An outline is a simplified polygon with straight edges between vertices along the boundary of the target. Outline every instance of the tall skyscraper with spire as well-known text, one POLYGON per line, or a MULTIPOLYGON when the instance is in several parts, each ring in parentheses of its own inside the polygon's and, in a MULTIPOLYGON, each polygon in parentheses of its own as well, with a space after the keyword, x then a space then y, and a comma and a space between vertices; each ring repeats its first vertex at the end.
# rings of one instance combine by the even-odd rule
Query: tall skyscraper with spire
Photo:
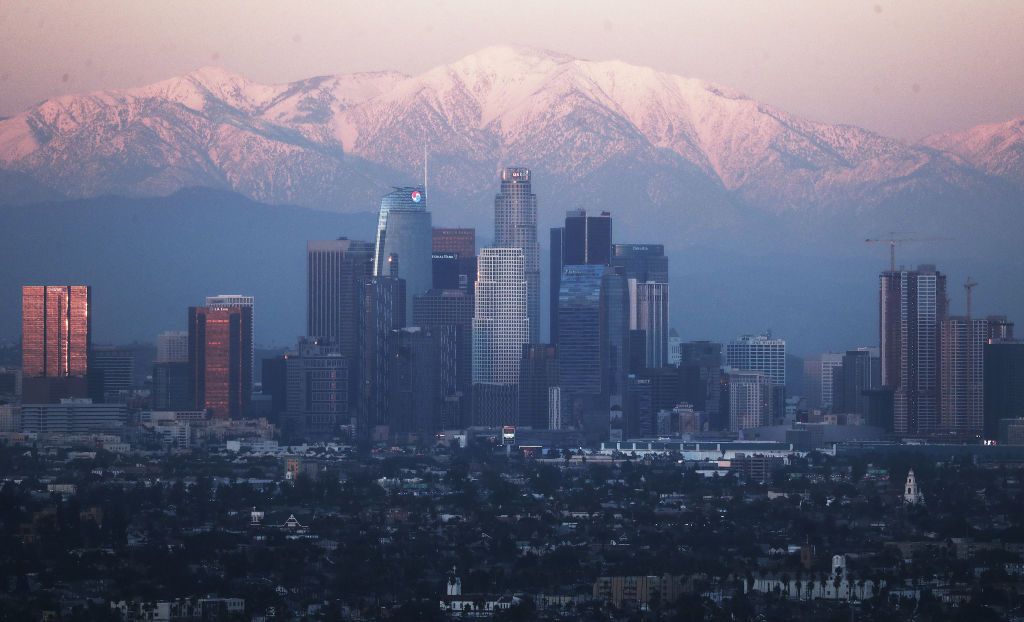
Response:
POLYGON ((501 175, 500 192, 495 196, 495 227, 494 246, 501 248, 518 248, 522 250, 524 262, 524 273, 527 286, 527 313, 529 320, 529 342, 534 343, 539 342, 540 307, 539 294, 540 277, 539 270, 539 245, 537 237, 537 197, 532 192, 529 169, 518 167, 502 169, 501 175))

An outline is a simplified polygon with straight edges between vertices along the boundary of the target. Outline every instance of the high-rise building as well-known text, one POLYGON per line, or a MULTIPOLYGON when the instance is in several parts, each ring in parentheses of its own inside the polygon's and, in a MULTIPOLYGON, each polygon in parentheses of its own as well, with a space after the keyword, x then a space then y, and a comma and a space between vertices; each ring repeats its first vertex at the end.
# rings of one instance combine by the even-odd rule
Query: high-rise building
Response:
POLYGON ((820 362, 820 404, 822 409, 827 410, 831 410, 834 405, 833 371, 841 366, 843 361, 844 353, 830 352, 826 352, 821 355, 820 362))
POLYGON ((983 346, 984 424, 984 438, 995 439, 999 436, 1001 420, 1024 418, 1024 341, 1006 340, 991 340, 983 346))
POLYGON ((25 403, 55 403, 63 398, 86 398, 89 393, 87 376, 90 371, 91 333, 91 288, 87 286, 24 286, 22 292, 22 348, 23 398, 25 403))
MULTIPOLYGON (((518 384, 523 345, 530 342, 530 320, 527 313, 528 283, 524 270, 524 254, 521 247, 507 248, 482 248, 478 260, 478 271, 473 322, 473 385, 489 385, 514 386, 518 384)), ((516 414, 516 400, 481 400, 486 404, 510 405, 511 412, 483 413, 474 400, 475 418, 490 421, 514 421, 516 414)), ((479 392, 488 390, 474 388, 474 397, 479 392)))
POLYGON ((569 265, 610 265, 612 257, 612 219, 610 213, 604 212, 597 216, 588 216, 584 209, 567 210, 564 226, 551 229, 550 275, 550 331, 553 343, 557 340, 558 328, 558 298, 563 267, 569 265))
POLYGON ((523 359, 521 364, 518 397, 518 425, 538 429, 548 428, 550 405, 550 388, 558 386, 558 368, 556 347, 549 344, 528 344, 523 347, 523 359))
MULTIPOLYGON (((612 388, 611 358, 612 332, 617 329, 620 342, 629 338, 624 326, 614 327, 608 322, 610 317, 620 317, 619 323, 625 324, 626 296, 611 296, 617 279, 620 291, 622 278, 606 265, 566 265, 563 269, 558 304, 558 362, 564 425, 581 429, 590 440, 601 440, 607 437, 610 400, 612 388), (611 303, 617 299, 621 307, 616 314, 611 308, 611 303)), ((615 375, 622 374, 621 384, 625 384, 627 356, 622 358, 622 367, 615 375)), ((625 393, 624 385, 619 392, 625 393)))
POLYGON ((712 429, 725 429, 728 425, 728 421, 724 421, 720 415, 720 387, 722 347, 719 343, 707 341, 682 342, 680 349, 679 375, 680 379, 680 401, 692 404, 696 411, 705 413, 712 429))
POLYGON ((960 316, 946 318, 941 322, 939 367, 940 407, 939 431, 947 434, 951 433, 961 436, 976 436, 982 434, 984 423, 984 346, 987 340, 989 323, 987 319, 972 319, 960 316))
POLYGON ((456 253, 462 256, 476 256, 476 245, 475 228, 446 228, 434 227, 432 231, 432 252, 456 253))
POLYGON ((432 253, 433 289, 461 289, 471 293, 476 274, 475 228, 438 228, 434 227, 433 232, 432 253))
POLYGON ((626 279, 634 279, 640 282, 650 281, 660 283, 669 283, 669 261, 664 251, 664 246, 660 244, 614 244, 611 265, 624 267, 626 279))
POLYGON ((770 404, 774 387, 770 375, 758 370, 727 369, 725 373, 726 383, 723 388, 725 394, 724 398, 728 405, 729 425, 730 430, 740 430, 768 425, 770 418, 770 404))
MULTIPOLYGON (((374 261, 374 243, 341 238, 336 240, 314 241, 307 242, 307 319, 306 336, 335 343, 341 356, 348 360, 348 403, 351 411, 355 411, 360 401, 362 386, 362 367, 359 363, 362 350, 361 319, 365 283, 372 277, 374 261)), ((284 408, 282 387, 281 397, 274 396, 275 409, 282 413, 284 408)), ((284 384, 284 363, 280 367, 280 385, 284 384)))
POLYGON ((216 298, 208 298, 215 303, 204 307, 190 307, 188 320, 190 380, 190 390, 196 409, 206 409, 214 419, 241 418, 247 410, 251 397, 253 378, 252 305, 250 297, 247 304, 218 303, 216 298))
POLYGON ((363 339, 361 379, 362 384, 361 399, 361 423, 358 427, 361 435, 379 436, 388 432, 391 394, 389 388, 389 367, 395 341, 389 337, 392 332, 405 326, 406 294, 404 279, 388 276, 375 276, 364 287, 362 322, 362 332, 363 339))
POLYGON ((405 280, 406 302, 406 317, 411 317, 413 297, 431 289, 433 277, 432 264, 432 253, 433 235, 431 215, 427 210, 427 199, 423 190, 416 187, 401 187, 382 197, 379 214, 374 269, 374 276, 393 276, 405 280))
POLYGON ((353 361, 358 351, 358 321, 363 284, 372 276, 373 264, 373 243, 342 238, 337 240, 307 242, 307 321, 306 336, 336 342, 341 354, 353 361))
POLYGON ((842 357, 840 365, 832 369, 832 411, 836 413, 859 414, 866 418, 870 413, 870 391, 880 388, 880 364, 877 348, 860 348, 847 351, 842 357))
POLYGON ((681 352, 682 340, 675 328, 670 328, 668 340, 668 365, 678 367, 681 362, 681 352))
POLYGON ((893 389, 895 432, 899 434, 930 434, 939 430, 939 336, 941 323, 947 315, 946 277, 931 265, 923 265, 914 270, 885 271, 880 274, 879 321, 882 384, 893 389))
POLYGON ((472 332, 474 309, 474 297, 465 290, 434 290, 414 298, 412 325, 426 329, 438 329, 449 327, 453 328, 456 351, 456 381, 457 392, 453 394, 446 394, 445 414, 442 421, 446 429, 458 428, 469 424, 471 415, 470 408, 472 389, 472 332))
POLYGON ((646 353, 645 363, 647 368, 660 368, 668 365, 669 284, 650 281, 641 282, 629 279, 630 299, 630 329, 645 331, 646 353))
MULTIPOLYGON (((523 254, 523 270, 527 288, 527 316, 529 320, 529 343, 539 343, 540 310, 539 287, 540 283, 539 264, 539 245, 537 235, 537 197, 532 193, 530 169, 514 167, 502 169, 500 179, 500 191, 495 197, 495 225, 494 248, 519 248, 523 254)), ((517 359, 521 352, 516 354, 517 359)))
POLYGON ((91 357, 92 374, 100 384, 103 401, 107 403, 114 403, 125 402, 130 392, 135 386, 135 356, 131 350, 111 347, 94 347, 91 357))
POLYGON ((188 362, 188 333, 185 331, 166 331, 157 336, 156 345, 156 354, 155 363, 188 362))
POLYGON ((458 419, 461 398, 458 394, 456 327, 451 324, 426 328, 412 327, 391 331, 389 337, 392 341, 388 384, 391 392, 388 417, 392 433, 401 436, 415 435, 420 441, 425 441, 442 429, 451 429, 458 419))
POLYGON ((328 439, 337 433, 339 424, 346 424, 350 421, 349 402, 348 359, 341 355, 338 345, 331 340, 314 338, 300 338, 296 352, 285 355, 285 410, 283 416, 286 429, 297 438, 328 439))
POLYGON ((186 361, 155 362, 152 371, 152 409, 158 411, 170 411, 189 410, 193 408, 195 403, 190 391, 190 366, 186 357, 186 361))
POLYGON ((769 402, 769 420, 780 420, 784 414, 786 375, 786 344, 784 339, 774 339, 770 336, 759 336, 744 335, 726 345, 726 361, 729 366, 739 370, 756 370, 764 373, 772 387, 769 402))

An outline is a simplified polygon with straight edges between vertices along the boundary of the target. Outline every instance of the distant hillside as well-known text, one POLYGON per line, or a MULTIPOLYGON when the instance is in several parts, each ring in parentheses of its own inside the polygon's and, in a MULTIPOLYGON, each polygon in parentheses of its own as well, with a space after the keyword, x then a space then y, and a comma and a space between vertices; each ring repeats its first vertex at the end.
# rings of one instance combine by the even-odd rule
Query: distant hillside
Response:
POLYGON ((93 285, 94 330, 101 341, 123 343, 135 340, 149 342, 162 330, 185 330, 188 305, 202 304, 207 294, 240 293, 255 295, 258 344, 287 344, 304 331, 305 297, 305 241, 342 236, 372 240, 375 215, 331 213, 309 209, 259 204, 234 193, 204 189, 187 189, 165 198, 135 199, 112 197, 0 207, 0 338, 17 338, 20 332, 20 286, 32 283, 83 283, 93 285))

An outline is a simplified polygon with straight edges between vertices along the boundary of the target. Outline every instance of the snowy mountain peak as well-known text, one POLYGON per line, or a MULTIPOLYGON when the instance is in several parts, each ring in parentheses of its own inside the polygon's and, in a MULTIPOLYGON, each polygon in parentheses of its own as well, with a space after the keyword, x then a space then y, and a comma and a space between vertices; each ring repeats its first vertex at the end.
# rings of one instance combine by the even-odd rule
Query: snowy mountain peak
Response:
POLYGON ((0 169, 11 170, 69 196, 166 193, 185 186, 229 187, 261 201, 294 203, 334 209, 348 199, 364 209, 378 190, 420 174, 422 146, 429 142, 438 187, 462 196, 486 195, 496 168, 513 161, 544 171, 568 192, 597 193, 602 184, 631 202, 667 207, 682 193, 710 205, 743 203, 771 212, 880 203, 904 189, 927 187, 942 191, 968 184, 979 173, 1024 181, 1024 118, 933 138, 913 146, 856 127, 807 121, 718 85, 616 60, 588 61, 545 50, 516 46, 492 46, 411 77, 394 71, 321 76, 280 85, 264 85, 219 67, 206 67, 147 86, 55 98, 0 123, 0 169))

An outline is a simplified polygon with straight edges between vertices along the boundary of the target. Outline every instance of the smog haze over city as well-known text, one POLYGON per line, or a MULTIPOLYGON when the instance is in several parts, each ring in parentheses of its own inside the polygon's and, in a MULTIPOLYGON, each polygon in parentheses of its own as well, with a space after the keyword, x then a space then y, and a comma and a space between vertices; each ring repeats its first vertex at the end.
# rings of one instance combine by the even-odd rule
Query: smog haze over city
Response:
POLYGON ((1024 344, 1014 332, 1024 310, 1024 3, 999 1, 733 2, 350 2, 46 1, 0 6, 0 619, 97 620, 1024 620, 1024 344))

